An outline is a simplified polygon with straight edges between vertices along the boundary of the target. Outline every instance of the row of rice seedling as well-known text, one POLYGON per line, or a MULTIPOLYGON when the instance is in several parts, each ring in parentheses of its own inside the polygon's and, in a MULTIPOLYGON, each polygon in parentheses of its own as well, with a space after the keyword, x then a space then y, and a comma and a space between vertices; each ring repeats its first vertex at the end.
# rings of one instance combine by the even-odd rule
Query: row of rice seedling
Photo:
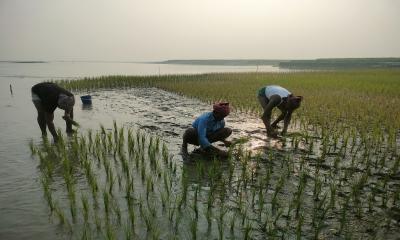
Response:
POLYGON ((306 97, 299 115, 306 118, 308 123, 331 128, 354 127, 358 130, 363 129, 380 134, 398 130, 400 126, 400 112, 398 108, 400 97, 398 93, 400 88, 399 78, 400 70, 394 69, 392 70, 368 70, 331 72, 298 72, 276 73, 223 73, 192 75, 138 76, 115 76, 59 81, 59 83, 72 90, 94 90, 103 88, 150 87, 157 87, 207 101, 216 101, 220 99, 228 100, 238 110, 255 113, 260 113, 261 109, 255 96, 258 89, 265 85, 272 84, 282 85, 294 93, 306 97))
POLYGON ((102 127, 96 132, 89 131, 85 134, 62 140, 54 146, 45 141, 41 145, 30 144, 32 154, 39 159, 44 196, 53 216, 65 230, 65 234, 75 237, 116 239, 124 238, 179 239, 231 238, 246 239, 285 238, 358 238, 367 236, 372 238, 395 237, 399 228, 395 212, 399 207, 400 188, 395 177, 392 173, 399 158, 390 146, 375 146, 373 142, 349 139, 346 144, 342 142, 332 144, 336 137, 322 134, 322 138, 304 134, 288 137, 286 148, 292 151, 280 151, 272 149, 257 154, 248 152, 240 144, 230 148, 230 157, 225 161, 214 160, 194 162, 190 164, 180 165, 173 161, 165 145, 159 137, 140 131, 119 127, 115 124, 109 131, 102 127), (299 146, 293 150, 294 143, 299 146), (394 158, 389 161, 381 159, 394 158))

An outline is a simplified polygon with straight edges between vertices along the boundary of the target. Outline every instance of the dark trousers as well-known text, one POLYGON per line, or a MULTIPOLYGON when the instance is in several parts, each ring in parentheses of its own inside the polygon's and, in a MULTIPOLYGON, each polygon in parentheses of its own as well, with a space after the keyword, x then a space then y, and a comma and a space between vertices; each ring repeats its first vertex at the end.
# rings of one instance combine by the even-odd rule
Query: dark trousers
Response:
MULTIPOLYGON (((211 133, 206 136, 209 142, 211 143, 219 141, 223 141, 231 135, 232 131, 230 128, 221 128, 215 132, 211 133)), ((199 142, 197 130, 194 128, 190 128, 185 131, 185 132, 183 136, 183 144, 188 144, 196 145, 196 146, 200 145, 199 142)))

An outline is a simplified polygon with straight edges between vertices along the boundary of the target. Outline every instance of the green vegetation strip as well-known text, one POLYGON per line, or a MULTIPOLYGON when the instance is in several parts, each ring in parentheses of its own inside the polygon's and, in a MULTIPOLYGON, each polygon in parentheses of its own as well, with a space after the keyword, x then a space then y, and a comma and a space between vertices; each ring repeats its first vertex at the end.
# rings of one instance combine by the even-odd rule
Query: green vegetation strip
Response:
POLYGON ((262 112, 256 97, 257 90, 263 86, 273 84, 281 85, 296 94, 304 96, 304 102, 301 108, 296 112, 296 116, 306 119, 308 123, 329 128, 349 127, 362 131, 375 131, 378 136, 381 131, 388 133, 396 133, 400 127, 400 70, 361 70, 355 71, 298 72, 278 73, 230 73, 191 75, 139 76, 113 76, 59 81, 60 84, 74 91, 84 91, 108 88, 155 87, 187 96, 196 98, 208 102, 212 102, 220 100, 228 100, 236 110, 258 114, 262 112))

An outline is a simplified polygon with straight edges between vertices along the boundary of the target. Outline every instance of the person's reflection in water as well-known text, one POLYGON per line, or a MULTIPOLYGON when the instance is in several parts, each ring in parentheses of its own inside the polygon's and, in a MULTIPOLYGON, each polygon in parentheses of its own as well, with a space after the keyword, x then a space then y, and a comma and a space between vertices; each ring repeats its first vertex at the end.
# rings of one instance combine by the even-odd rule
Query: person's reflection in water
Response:
POLYGON ((93 108, 92 104, 82 104, 82 110, 85 111, 89 111, 93 109, 93 108))

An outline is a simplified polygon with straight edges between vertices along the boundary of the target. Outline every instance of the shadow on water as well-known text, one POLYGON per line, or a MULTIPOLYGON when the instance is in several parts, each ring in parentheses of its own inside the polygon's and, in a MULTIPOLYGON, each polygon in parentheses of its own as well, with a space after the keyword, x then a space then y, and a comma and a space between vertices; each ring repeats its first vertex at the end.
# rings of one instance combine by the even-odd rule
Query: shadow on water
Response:
POLYGON ((93 110, 93 105, 91 104, 82 104, 81 108, 83 112, 84 111, 89 111, 93 110))

